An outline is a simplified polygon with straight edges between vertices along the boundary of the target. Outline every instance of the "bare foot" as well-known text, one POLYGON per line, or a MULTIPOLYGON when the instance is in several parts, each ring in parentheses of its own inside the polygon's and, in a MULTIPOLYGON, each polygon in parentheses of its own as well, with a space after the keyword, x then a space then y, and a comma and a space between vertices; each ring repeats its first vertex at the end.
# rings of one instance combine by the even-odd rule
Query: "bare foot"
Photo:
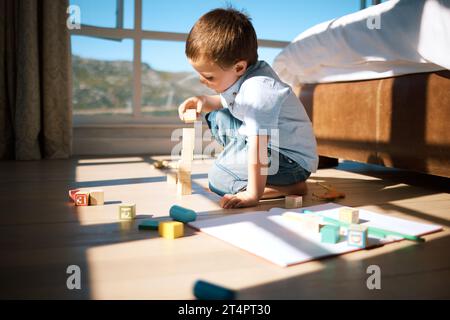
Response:
POLYGON ((278 186, 276 185, 268 185, 265 187, 263 195, 261 199, 270 199, 279 198, 283 197, 287 195, 298 195, 302 196, 307 194, 307 187, 306 182, 302 181, 299 182, 291 185, 278 186))

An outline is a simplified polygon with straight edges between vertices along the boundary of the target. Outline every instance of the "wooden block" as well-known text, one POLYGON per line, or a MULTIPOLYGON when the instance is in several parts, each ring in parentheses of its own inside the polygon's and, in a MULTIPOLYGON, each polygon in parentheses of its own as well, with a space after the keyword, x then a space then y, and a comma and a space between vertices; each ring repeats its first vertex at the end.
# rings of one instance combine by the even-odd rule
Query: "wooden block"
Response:
POLYGON ((72 189, 74 190, 69 190, 69 196, 72 201, 75 201, 75 194, 81 190, 79 189, 72 189))
POLYGON ((181 182, 191 182, 191 171, 188 170, 183 168, 180 168, 179 167, 177 177, 178 175, 178 181, 181 182))
POLYGON ((80 191, 76 193, 75 193, 74 197, 76 206, 88 206, 89 204, 89 192, 85 191, 80 191))
POLYGON ((345 207, 344 208, 340 208, 339 213, 339 220, 350 224, 357 224, 359 221, 359 210, 351 208, 345 207))
POLYGON ((104 191, 101 189, 94 189, 89 191, 90 195, 89 200, 89 204, 92 205, 104 205, 104 191))
POLYGON ((291 209, 298 208, 302 207, 302 196, 293 195, 289 195, 285 197, 285 208, 287 209, 291 209))
POLYGON ((320 232, 320 231, 324 224, 323 225, 321 217, 312 214, 308 214, 292 212, 287 212, 282 214, 283 217, 290 219, 296 222, 300 228, 304 230, 309 232, 316 233, 320 232))
POLYGON ((177 180, 178 180, 177 176, 177 172, 175 171, 169 171, 168 173, 167 171, 166 177, 167 175, 167 180, 168 184, 174 185, 177 184, 177 180))
POLYGON ((180 172, 180 170, 191 172, 192 170, 192 162, 190 161, 186 161, 182 159, 178 161, 178 172, 180 172))
POLYGON ((163 221, 159 223, 159 225, 158 230, 160 235, 164 238, 169 239, 173 239, 181 237, 184 235, 184 228, 183 223, 176 221, 163 221))
POLYGON ((183 119, 185 123, 194 123, 197 119, 197 114, 196 109, 187 109, 183 115, 183 119))
POLYGON ((185 223, 191 222, 196 220, 197 216, 196 212, 190 209, 182 207, 177 205, 173 205, 169 210, 170 216, 173 220, 185 223))
POLYGON ((333 225, 324 225, 321 229, 320 231, 321 235, 321 242, 326 243, 336 243, 338 242, 340 237, 339 234, 339 226, 333 225))
POLYGON ((194 158, 194 150, 192 149, 182 149, 181 154, 181 161, 186 162, 192 162, 194 158))
POLYGON ((158 230, 159 228, 160 221, 159 220, 151 219, 146 219, 139 223, 138 228, 140 230, 158 230))
POLYGON ((195 128, 183 128, 182 131, 182 150, 190 151, 192 150, 193 152, 195 145, 195 128))
POLYGON ((181 196, 186 195, 191 195, 192 193, 191 181, 187 182, 178 181, 177 186, 177 195, 181 196))
POLYGON ((119 204, 119 219, 122 220, 131 220, 135 219, 136 213, 136 205, 134 204, 129 203, 119 204))
POLYGON ((363 225, 353 224, 349 226, 347 234, 347 243, 349 246, 353 246, 361 248, 365 248, 367 246, 368 238, 368 227, 363 225))

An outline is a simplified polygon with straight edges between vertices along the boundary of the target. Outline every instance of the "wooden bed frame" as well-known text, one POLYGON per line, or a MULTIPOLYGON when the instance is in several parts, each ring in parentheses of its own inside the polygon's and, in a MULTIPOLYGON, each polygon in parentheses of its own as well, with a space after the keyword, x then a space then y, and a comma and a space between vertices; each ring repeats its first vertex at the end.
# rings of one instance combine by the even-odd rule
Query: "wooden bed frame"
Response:
POLYGON ((318 153, 322 156, 377 164, 447 177, 450 177, 450 70, 436 72, 415 74, 382 79, 336 83, 314 84, 305 84, 295 88, 296 93, 306 109, 312 121, 318 145, 318 153))

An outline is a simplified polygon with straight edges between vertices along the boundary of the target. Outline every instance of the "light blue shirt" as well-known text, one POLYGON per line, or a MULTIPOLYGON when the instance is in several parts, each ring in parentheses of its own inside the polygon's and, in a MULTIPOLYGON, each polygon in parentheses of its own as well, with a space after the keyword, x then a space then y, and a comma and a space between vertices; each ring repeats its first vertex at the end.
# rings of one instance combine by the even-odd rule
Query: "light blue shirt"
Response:
POLYGON ((228 109, 233 116, 243 122, 238 133, 248 136, 265 134, 271 136, 269 144, 270 148, 287 156, 299 164, 308 171, 313 172, 317 171, 318 161, 316 141, 313 132, 312 125, 303 105, 293 92, 290 86, 282 82, 270 66, 264 61, 258 61, 257 63, 249 67, 244 75, 240 78, 227 90, 220 94, 223 107, 228 109))

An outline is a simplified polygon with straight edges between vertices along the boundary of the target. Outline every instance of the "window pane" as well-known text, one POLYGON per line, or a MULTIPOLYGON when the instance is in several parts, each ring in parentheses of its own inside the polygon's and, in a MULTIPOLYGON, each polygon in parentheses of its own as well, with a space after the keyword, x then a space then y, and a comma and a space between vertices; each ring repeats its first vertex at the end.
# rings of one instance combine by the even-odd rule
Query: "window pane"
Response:
POLYGON ((84 24, 102 27, 116 28, 116 0, 94 0, 96 1, 88 0, 70 0, 70 5, 76 5, 80 7, 80 15, 81 23, 84 24))
POLYGON ((200 16, 212 9, 220 7, 226 7, 228 3, 238 10, 244 9, 252 19, 258 38, 289 41, 293 40, 299 33, 318 23, 348 14, 359 10, 360 0, 318 0, 314 1, 308 0, 281 0, 277 1, 269 0, 250 1, 246 0, 220 0, 198 1, 175 0, 167 1, 143 0, 143 29, 148 30, 178 32, 188 33, 195 22, 200 16))
POLYGON ((124 3, 124 28, 129 29, 133 29, 134 27, 134 0, 125 0, 124 3))
POLYGON ((132 112, 132 79, 133 75, 132 68, 132 63, 133 45, 132 40, 113 41, 81 36, 72 36, 73 95, 74 114, 84 115, 107 114, 128 114, 132 112))
POLYGON ((210 90, 205 86, 200 83, 197 75, 194 70, 187 61, 184 52, 185 43, 181 42, 162 41, 144 40, 142 46, 142 113, 147 115, 158 116, 176 116, 178 105, 187 98, 192 96, 206 94, 215 94, 210 90))

